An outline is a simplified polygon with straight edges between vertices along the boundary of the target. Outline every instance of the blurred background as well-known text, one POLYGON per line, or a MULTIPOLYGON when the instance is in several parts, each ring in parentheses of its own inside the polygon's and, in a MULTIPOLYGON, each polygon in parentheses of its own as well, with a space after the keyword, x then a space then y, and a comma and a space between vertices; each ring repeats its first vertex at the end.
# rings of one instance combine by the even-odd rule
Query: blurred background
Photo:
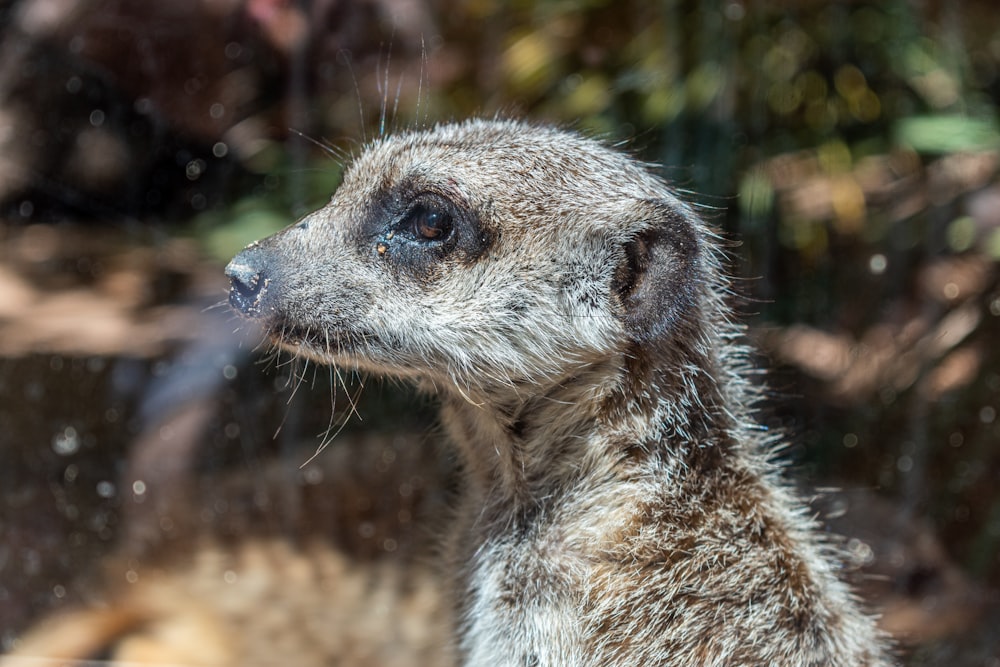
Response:
MULTIPOLYGON (((408 567, 422 559, 424 521, 449 488, 449 459, 434 446, 433 404, 401 387, 276 358, 225 306, 224 264, 242 245, 287 225, 328 199, 349 156, 381 134, 474 115, 523 117, 557 123, 626 146, 652 163, 733 242, 731 268, 770 389, 762 419, 790 434, 792 475, 845 545, 852 580, 897 640, 907 665, 1000 666, 1000 283, 1000 19, 992 2, 639 1, 273 0, 8 0, 0 5, 0 651, 12 650, 28 628, 55 611, 113 604, 146 572, 183 571, 209 543, 229 553, 261 535, 294 546, 318 538, 353 563, 408 567), (303 468, 321 441, 331 446, 303 468)), ((279 610, 298 604, 291 596, 274 603, 279 610)))

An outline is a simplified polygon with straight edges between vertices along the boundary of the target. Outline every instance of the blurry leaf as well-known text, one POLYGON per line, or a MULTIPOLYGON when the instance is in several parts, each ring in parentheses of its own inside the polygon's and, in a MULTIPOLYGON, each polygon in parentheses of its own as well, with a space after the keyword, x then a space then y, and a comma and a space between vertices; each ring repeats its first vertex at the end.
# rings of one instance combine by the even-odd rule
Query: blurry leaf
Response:
POLYGON ((964 216, 956 219, 949 224, 947 231, 947 238, 949 246, 956 252, 962 252, 970 248, 975 241, 976 233, 976 227, 974 219, 968 216, 964 216))
POLYGON ((900 63, 910 76, 930 73, 939 67, 941 58, 939 46, 930 38, 925 37, 912 40, 906 44, 900 63))
POLYGON ((828 250, 828 233, 825 225, 820 221, 801 218, 797 219, 786 218, 781 221, 779 229, 779 240, 784 246, 795 250, 800 253, 803 257, 812 260, 820 257, 828 250))
POLYGON ((664 48, 664 44, 670 44, 661 22, 654 22, 633 38, 623 51, 624 62, 634 62, 635 66, 623 72, 619 79, 619 83, 628 89, 638 89, 648 94, 677 81, 683 68, 680 50, 675 47, 664 48))
POLYGON ((861 122, 865 123, 869 123, 873 122, 879 118, 881 114, 881 102, 878 96, 871 89, 866 89, 848 100, 848 107, 852 115, 861 122))
POLYGON ((795 75, 799 67, 799 63, 794 53, 780 45, 775 45, 768 51, 763 60, 762 66, 763 70, 767 77, 773 81, 788 81, 795 75))
POLYGON ((810 70, 797 75, 794 81, 794 85, 799 89, 802 96, 807 102, 811 104, 819 102, 825 103, 829 89, 829 85, 823 75, 814 70, 810 70))
POLYGON ((896 124, 895 135, 897 142, 923 153, 942 153, 968 151, 981 151, 1000 147, 1000 131, 994 118, 975 118, 962 115, 935 115, 933 116, 916 116, 899 120, 896 124))
POLYGON ((289 216, 269 207, 267 200, 260 198, 251 198, 242 201, 233 209, 230 215, 216 213, 211 215, 211 221, 206 217, 196 222, 196 226, 202 230, 197 236, 205 250, 213 257, 225 262, 252 241, 265 237, 283 228, 292 222, 289 216), (226 220, 220 222, 225 215, 226 220))
POLYGON ((749 220, 755 220, 765 218, 770 215, 773 208, 775 193, 769 178, 762 169, 756 169, 749 172, 741 181, 739 191, 739 203, 745 217, 749 220))
POLYGON ((779 81, 771 85, 768 90, 767 97, 768 105, 772 111, 780 115, 787 115, 796 111, 799 107, 802 101, 802 90, 797 86, 787 82, 779 81))
POLYGON ((867 211, 864 193, 855 179, 848 174, 832 179, 832 205, 835 217, 833 223, 836 230, 842 234, 859 234, 863 229, 865 224, 867 211))
POLYGON ((817 150, 819 162, 827 174, 840 174, 850 171, 853 165, 853 161, 850 148, 841 139, 835 139, 822 144, 817 150))
POLYGON ((504 69, 513 88, 520 92, 539 92, 550 85, 555 76, 555 60, 557 56, 551 40, 545 32, 538 31, 525 34, 512 42, 503 55, 504 69))
POLYGON ((643 113, 643 118, 647 123, 654 124, 661 123, 672 120, 680 114, 684 107, 686 99, 684 88, 676 85, 668 85, 647 95, 643 101, 642 109, 643 113))
POLYGON ((710 104, 724 87, 725 83, 725 73, 718 63, 712 62, 707 62, 699 65, 691 74, 687 80, 686 85, 687 98, 691 108, 697 111, 702 110, 710 104))
POLYGON ((563 101, 567 115, 571 117, 587 116, 601 112, 607 107, 611 100, 610 84, 607 78, 600 74, 586 74, 563 101))
POLYGON ((851 64, 845 64, 838 68, 834 76, 834 81, 837 91, 844 97, 848 99, 862 92, 867 89, 867 84, 864 74, 855 66, 851 64))
POLYGON ((986 245, 986 252, 995 260, 1000 260, 1000 230, 993 230, 988 239, 986 245))

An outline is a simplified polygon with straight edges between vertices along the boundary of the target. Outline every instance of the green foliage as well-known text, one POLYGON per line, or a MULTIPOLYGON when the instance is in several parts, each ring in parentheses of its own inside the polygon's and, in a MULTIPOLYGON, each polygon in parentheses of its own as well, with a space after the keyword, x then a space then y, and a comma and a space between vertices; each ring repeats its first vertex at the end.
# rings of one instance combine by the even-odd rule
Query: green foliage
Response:
POLYGON ((253 194, 242 198, 230 206, 204 213, 193 221, 189 230, 200 242, 210 256, 224 262, 252 241, 269 235, 289 225, 298 217, 318 208, 329 199, 341 178, 342 166, 325 154, 311 160, 307 167, 296 168, 291 166, 288 154, 281 152, 273 155, 277 164, 262 163, 270 171, 253 194))
MULTIPOLYGON (((673 174, 687 189, 711 196, 731 197, 748 187, 745 176, 763 159, 790 151, 821 147, 835 141, 846 147, 850 168, 859 157, 901 146, 926 154, 997 147, 994 91, 1000 86, 1000 51, 993 31, 978 28, 974 20, 961 25, 957 9, 942 9, 939 16, 923 15, 918 7, 903 0, 861 3, 796 3, 772 7, 767 3, 667 1, 662 3, 552 0, 476 1, 438 0, 430 9, 441 17, 441 34, 427 37, 442 49, 427 52, 426 70, 451 72, 423 88, 421 108, 430 120, 503 111, 566 123, 611 139, 636 139, 645 156, 681 170, 673 174)), ((368 123, 376 127, 384 99, 365 99, 361 86, 357 102, 320 95, 308 105, 326 111, 321 136, 337 136, 340 127, 352 126, 358 106, 368 111, 368 123)), ((774 209, 760 201, 733 208, 758 215, 774 209)), ((269 199, 265 208, 280 210, 280 188, 257 194, 269 199)), ((403 124, 417 112, 404 102, 397 113, 403 124)), ((299 189, 314 197, 312 183, 299 189)))
POLYGON ((957 114, 916 116, 899 119, 895 126, 895 137, 897 142, 923 153, 948 153, 970 151, 992 150, 1000 148, 1000 129, 994 117, 978 118, 957 114))

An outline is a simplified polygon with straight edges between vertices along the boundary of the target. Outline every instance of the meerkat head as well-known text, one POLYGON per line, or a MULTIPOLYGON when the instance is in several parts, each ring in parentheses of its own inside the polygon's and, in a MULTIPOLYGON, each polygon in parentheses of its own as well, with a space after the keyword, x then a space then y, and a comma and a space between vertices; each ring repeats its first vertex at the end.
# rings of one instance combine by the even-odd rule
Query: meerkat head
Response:
POLYGON ((330 203, 283 231, 247 247, 225 269, 232 282, 230 302, 240 313, 261 320, 274 342, 314 360, 432 382, 438 389, 519 389, 560 380, 586 366, 614 360, 635 345, 669 347, 676 332, 694 320, 705 281, 704 231, 695 217, 661 181, 628 156, 572 133, 509 121, 473 121, 385 138, 367 148, 349 167, 330 203))

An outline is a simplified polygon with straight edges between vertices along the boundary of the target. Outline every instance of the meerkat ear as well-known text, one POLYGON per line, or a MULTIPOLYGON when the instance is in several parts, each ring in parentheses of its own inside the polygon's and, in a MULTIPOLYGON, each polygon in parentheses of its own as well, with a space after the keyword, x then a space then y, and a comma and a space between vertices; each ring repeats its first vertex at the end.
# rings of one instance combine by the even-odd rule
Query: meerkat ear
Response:
POLYGON ((649 342, 670 335, 684 320, 686 315, 695 305, 699 285, 702 281, 699 240, 694 226, 687 213, 669 201, 642 201, 632 213, 648 224, 625 244, 625 259, 618 268, 615 278, 615 287, 624 311, 623 318, 627 333, 638 342, 649 342))

